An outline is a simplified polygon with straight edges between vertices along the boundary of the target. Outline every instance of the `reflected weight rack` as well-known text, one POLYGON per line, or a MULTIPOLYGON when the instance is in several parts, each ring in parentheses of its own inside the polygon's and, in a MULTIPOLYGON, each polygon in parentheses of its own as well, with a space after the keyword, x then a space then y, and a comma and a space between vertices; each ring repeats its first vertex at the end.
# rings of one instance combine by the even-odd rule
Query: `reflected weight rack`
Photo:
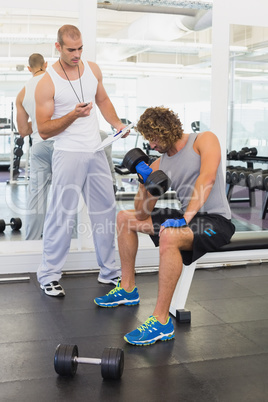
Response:
POLYGON ((265 191, 261 214, 261 218, 265 219, 268 207, 268 169, 254 169, 254 164, 268 164, 268 157, 261 156, 257 156, 257 152, 256 148, 250 148, 244 147, 239 152, 235 151, 231 151, 227 156, 227 160, 244 162, 247 166, 235 166, 231 165, 226 167, 226 195, 229 203, 242 202, 249 202, 250 207, 254 207, 256 203, 255 198, 255 190, 265 191), (248 188, 248 198, 232 198, 233 189, 235 185, 237 185, 248 188))

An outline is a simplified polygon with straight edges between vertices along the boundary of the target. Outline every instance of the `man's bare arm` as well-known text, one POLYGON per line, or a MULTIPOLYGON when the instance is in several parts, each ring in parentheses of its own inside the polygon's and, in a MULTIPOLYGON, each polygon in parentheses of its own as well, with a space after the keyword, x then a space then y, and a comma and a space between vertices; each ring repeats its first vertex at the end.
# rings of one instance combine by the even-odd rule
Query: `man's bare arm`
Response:
MULTIPOLYGON (((159 197, 155 197, 153 196, 148 192, 143 184, 139 184, 139 188, 134 200, 135 213, 136 219, 141 221, 146 219, 150 216, 153 209, 159 197)), ((153 170, 154 171, 160 170, 159 169, 160 161, 160 159, 155 160, 150 166, 153 170)))
POLYGON ((29 120, 29 116, 22 105, 23 100, 25 95, 25 88, 23 88, 19 93, 17 96, 16 100, 17 118, 17 125, 19 134, 23 137, 24 137, 31 134, 32 132, 32 124, 29 120))
POLYGON ((184 216, 187 222, 191 220, 204 204, 208 198, 216 179, 217 171, 221 158, 221 152, 220 145, 218 139, 214 133, 210 132, 205 132, 200 134, 196 141, 195 145, 196 149, 200 155, 201 161, 200 173, 195 183, 191 199, 186 209, 184 216))

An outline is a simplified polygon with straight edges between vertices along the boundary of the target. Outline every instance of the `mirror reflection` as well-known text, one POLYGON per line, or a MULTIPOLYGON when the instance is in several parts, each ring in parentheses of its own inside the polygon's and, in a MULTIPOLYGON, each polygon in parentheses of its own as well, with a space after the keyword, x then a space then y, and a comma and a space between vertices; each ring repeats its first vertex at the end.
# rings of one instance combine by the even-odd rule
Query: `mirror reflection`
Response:
MULTIPOLYGON (((135 12, 113 11, 98 7, 97 20, 97 51, 96 60, 102 70, 105 87, 121 119, 135 123, 146 108, 155 105, 163 105, 176 111, 181 119, 185 132, 209 130, 210 122, 210 107, 211 43, 212 31, 211 10, 189 11, 187 15, 164 15, 135 12), (160 33, 150 27, 163 25, 159 22, 165 18, 165 25, 171 29, 160 33), (140 36, 134 36, 133 32, 139 32, 140 36)), ((30 54, 34 52, 42 53, 49 66, 58 58, 54 47, 56 31, 64 23, 78 25, 78 14, 66 12, 60 20, 47 11, 29 13, 26 25, 24 11, 13 9, 13 15, 5 16, 2 22, 5 26, 6 35, 2 35, 3 49, 6 53, 1 62, 0 123, 0 190, 1 219, 9 224, 11 218, 20 218, 23 224, 19 232, 12 231, 11 226, 7 225, 4 232, 0 234, 0 241, 25 239, 25 230, 26 200, 30 168, 31 145, 27 136, 22 145, 16 124, 16 111, 15 102, 16 96, 31 76, 27 68, 27 61, 30 54), (27 38, 26 31, 33 33, 27 38), (8 57, 8 46, 12 57, 8 57), (44 37, 37 39, 41 32, 44 37), (25 41, 25 46, 21 46, 21 41, 25 41)), ((230 90, 229 129, 227 141, 227 153, 233 155, 232 151, 238 152, 245 148, 258 150, 247 159, 239 160, 227 157, 227 166, 267 170, 267 161, 259 159, 268 155, 265 131, 267 120, 267 72, 266 41, 268 28, 235 25, 231 27, 230 42, 230 90)), ((239 230, 255 230, 268 229, 266 214, 267 192, 264 187, 251 189, 238 184, 231 186, 227 184, 226 192, 229 198, 234 220, 239 230)), ((135 147, 141 147, 152 159, 158 156, 134 129, 129 136, 114 143, 111 150, 112 163, 111 167, 116 188, 117 209, 131 208, 133 195, 137 188, 137 182, 133 175, 124 175, 120 169, 123 157, 128 150, 135 147)), ((107 136, 114 134, 113 130, 99 113, 100 131, 107 136)))
POLYGON ((268 100, 267 96, 268 86, 267 38, 268 32, 268 27, 261 27, 237 25, 231 25, 230 30, 230 45, 241 45, 241 54, 230 52, 229 117, 229 129, 227 141, 227 196, 231 206, 233 217, 237 222, 238 227, 248 230, 255 230, 268 229, 267 213, 268 203, 268 170, 268 143, 266 130, 268 118, 268 100))

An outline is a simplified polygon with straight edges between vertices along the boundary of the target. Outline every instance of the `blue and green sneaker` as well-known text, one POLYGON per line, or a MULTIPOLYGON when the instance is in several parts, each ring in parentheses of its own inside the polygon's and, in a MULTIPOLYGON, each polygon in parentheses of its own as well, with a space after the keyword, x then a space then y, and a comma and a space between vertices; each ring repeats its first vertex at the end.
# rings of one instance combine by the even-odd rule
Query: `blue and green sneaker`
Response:
POLYGON ((95 298, 94 301, 98 306, 105 307, 116 307, 120 305, 132 306, 135 305, 139 304, 140 300, 138 291, 136 287, 130 292, 125 291, 120 285, 120 283, 118 280, 117 286, 109 292, 109 293, 102 297, 95 298))
POLYGON ((129 343, 133 345, 137 345, 144 346, 153 344, 159 340, 164 341, 173 339, 175 337, 174 332, 174 327, 170 316, 166 324, 162 324, 157 320, 155 316, 150 316, 145 322, 145 323, 140 326, 135 330, 129 333, 124 336, 124 340, 129 343))

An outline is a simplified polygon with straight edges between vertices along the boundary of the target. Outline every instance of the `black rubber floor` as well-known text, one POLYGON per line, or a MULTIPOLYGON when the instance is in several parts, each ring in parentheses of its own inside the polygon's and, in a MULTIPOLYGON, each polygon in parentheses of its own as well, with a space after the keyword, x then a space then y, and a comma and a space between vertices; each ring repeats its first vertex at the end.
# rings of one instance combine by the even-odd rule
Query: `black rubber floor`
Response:
POLYGON ((255 402, 268 401, 268 264, 196 271, 187 304, 192 313, 192 324, 177 324, 174 319, 176 334, 175 340, 160 342, 148 347, 136 347, 125 343, 122 336, 144 322, 152 312, 156 297, 158 273, 137 274, 137 283, 141 298, 140 306, 102 309, 93 304, 93 298, 107 293, 112 287, 97 283, 97 275, 75 276, 64 276, 61 282, 67 292, 65 298, 59 299, 46 296, 39 288, 34 274, 30 274, 30 281, 26 283, 0 284, 0 398, 1 402, 45 402, 70 401, 119 402, 214 401, 239 402, 250 401, 255 402), (125 369, 120 381, 103 380, 99 365, 79 365, 76 376, 70 379, 60 377, 55 373, 53 365, 55 349, 59 343, 74 343, 78 345, 80 357, 101 357, 104 347, 121 347, 125 354, 125 369))

